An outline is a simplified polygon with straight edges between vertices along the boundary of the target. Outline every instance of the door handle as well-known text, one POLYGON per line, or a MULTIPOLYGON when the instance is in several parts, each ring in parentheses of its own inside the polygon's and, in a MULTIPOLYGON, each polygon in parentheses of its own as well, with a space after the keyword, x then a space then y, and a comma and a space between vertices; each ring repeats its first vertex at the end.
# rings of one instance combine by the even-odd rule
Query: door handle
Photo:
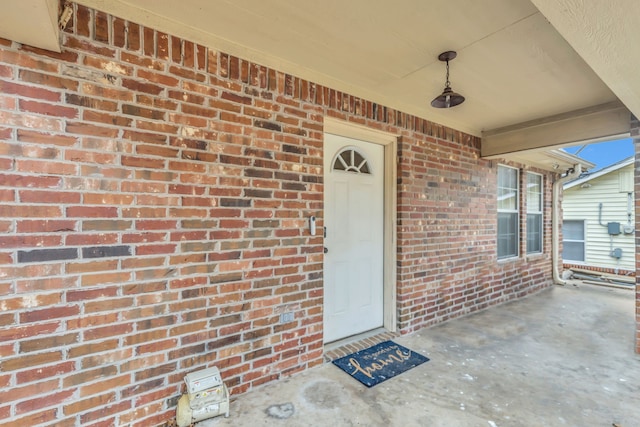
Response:
POLYGON ((323 253, 326 254, 328 253, 328 249, 327 247, 323 247, 323 253))

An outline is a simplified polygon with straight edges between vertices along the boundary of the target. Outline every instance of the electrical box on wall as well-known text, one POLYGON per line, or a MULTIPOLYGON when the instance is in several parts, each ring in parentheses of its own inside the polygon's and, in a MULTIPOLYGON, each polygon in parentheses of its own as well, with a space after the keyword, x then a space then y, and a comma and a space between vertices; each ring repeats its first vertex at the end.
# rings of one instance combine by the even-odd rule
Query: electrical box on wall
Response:
POLYGON ((608 234, 611 235, 617 235, 621 234, 621 224, 618 222, 609 222, 608 224, 607 222, 608 234))
POLYGON ((622 252, 623 252, 621 248, 615 248, 610 252, 610 256, 614 258, 619 259, 622 257, 622 252))
POLYGON ((179 427, 186 427, 195 422, 221 415, 229 416, 229 394, 226 386, 222 380, 218 368, 214 367, 187 374, 184 379, 188 393, 184 395, 178 401, 176 420, 179 427))

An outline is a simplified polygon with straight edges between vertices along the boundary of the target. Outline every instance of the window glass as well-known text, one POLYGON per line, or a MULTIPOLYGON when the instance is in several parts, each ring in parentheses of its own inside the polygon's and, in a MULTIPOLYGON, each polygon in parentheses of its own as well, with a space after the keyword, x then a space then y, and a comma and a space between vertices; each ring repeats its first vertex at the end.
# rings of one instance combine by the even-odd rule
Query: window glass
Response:
POLYGON ((342 171, 365 174, 371 174, 367 160, 357 151, 353 149, 346 149, 339 153, 339 154, 336 158, 333 165, 333 169, 342 171))
POLYGON ((519 228, 518 195, 519 191, 518 182, 518 170, 516 169, 503 166, 498 166, 498 187, 497 192, 498 220, 497 229, 498 233, 497 240, 497 250, 499 259, 518 256, 519 228))
POLYGON ((517 169, 510 168, 499 166, 498 171, 498 210, 509 210, 516 211, 518 203, 518 173, 517 169))
POLYGON ((563 222, 562 232, 563 230, 563 249, 562 258, 566 261, 574 261, 585 262, 584 221, 580 220, 567 220, 563 222))
POLYGON ((532 214, 527 214, 527 253, 538 253, 542 252, 542 215, 532 214))
POLYGON ((543 208, 542 185, 542 175, 531 173, 527 173, 527 191, 526 195, 527 217, 527 253, 538 253, 542 252, 543 238, 543 208))
POLYGON ((542 176, 537 174, 531 173, 527 173, 527 212, 542 212, 542 176))

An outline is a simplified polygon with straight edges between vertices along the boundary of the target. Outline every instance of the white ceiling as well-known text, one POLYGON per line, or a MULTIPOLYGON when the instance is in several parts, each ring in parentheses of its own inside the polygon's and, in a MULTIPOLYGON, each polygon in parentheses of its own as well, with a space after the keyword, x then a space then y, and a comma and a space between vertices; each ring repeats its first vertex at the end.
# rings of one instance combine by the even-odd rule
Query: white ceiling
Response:
MULTIPOLYGON (((164 0, 77 0, 82 4, 320 83, 475 135, 532 122, 619 101, 640 116, 640 79, 634 77, 640 67, 640 2, 635 0, 394 0, 164 0), (429 103, 444 88, 445 66, 436 57, 445 50, 456 50, 459 56, 450 63, 452 88, 466 97, 466 103, 451 109, 433 109, 429 103)), ((28 0, 10 0, 15 4, 28 0)))

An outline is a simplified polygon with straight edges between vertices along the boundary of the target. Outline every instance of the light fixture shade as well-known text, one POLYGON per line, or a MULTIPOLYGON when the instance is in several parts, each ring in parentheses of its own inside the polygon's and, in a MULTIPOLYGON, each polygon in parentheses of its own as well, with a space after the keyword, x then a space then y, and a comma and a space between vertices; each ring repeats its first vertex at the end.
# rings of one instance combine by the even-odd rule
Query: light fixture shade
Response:
POLYGON ((446 74, 445 87, 443 93, 431 101, 431 106, 437 108, 450 108, 459 105, 465 101, 465 97, 453 91, 450 84, 449 77, 449 61, 454 60, 458 54, 454 51, 445 51, 438 56, 439 61, 446 62, 446 74))
POLYGON ((431 102, 431 106, 437 108, 448 108, 456 106, 464 102, 466 97, 454 92, 450 87, 445 87, 443 93, 435 98, 431 102))

